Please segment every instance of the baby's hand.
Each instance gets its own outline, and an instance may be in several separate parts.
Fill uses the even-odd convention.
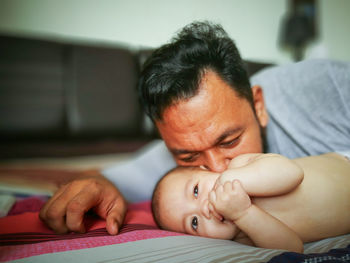
[[[209,211],[217,220],[222,221],[224,220],[223,216],[218,213],[215,209],[213,205],[209,202],[208,206],[209,210]]]
[[[240,218],[246,211],[251,205],[251,201],[249,196],[244,190],[241,185],[241,184],[237,179],[232,182],[226,182],[222,185],[217,185],[216,189],[212,190],[209,195],[209,199],[210,205],[212,205],[217,213],[222,215],[226,220],[230,220],[234,221]]]
[[[235,180],[236,175],[239,176],[241,176],[242,173],[241,170],[237,169],[230,169],[229,171],[225,171],[221,174],[218,177],[215,183],[214,188],[215,190],[219,185],[223,185],[227,182],[233,182],[234,178]]]

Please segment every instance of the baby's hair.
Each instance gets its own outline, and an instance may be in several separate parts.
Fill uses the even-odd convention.
[[[160,204],[159,206],[161,195],[161,189],[162,183],[167,176],[177,169],[177,166],[169,171],[162,177],[161,177],[157,183],[153,192],[152,199],[152,214],[154,219],[156,223],[159,228],[163,229],[163,227],[161,223],[160,214],[161,216],[160,208]]]
[[[182,171],[187,171],[192,168],[192,169],[195,167],[175,167],[169,171],[162,177],[160,179],[157,183],[153,192],[152,199],[152,214],[155,221],[158,227],[162,229],[166,229],[166,228],[163,224],[162,226],[161,217],[162,213],[160,205],[160,201],[162,197],[162,183],[163,185],[165,179],[172,175]]]

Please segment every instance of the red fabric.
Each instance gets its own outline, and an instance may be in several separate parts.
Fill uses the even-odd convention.
[[[38,212],[46,201],[47,201],[48,197],[46,196],[36,196],[32,197],[28,197],[23,199],[17,198],[18,199],[11,209],[8,214],[8,216],[13,215],[21,214],[25,212]]]
[[[45,226],[45,225],[39,218],[39,212],[26,212],[21,214],[11,215],[0,219],[0,234],[18,233],[33,232],[42,233],[53,234],[54,232]],[[140,224],[152,226],[157,227],[152,216],[150,205],[150,201],[142,203],[134,204],[129,205],[127,214],[125,218],[124,224]],[[90,231],[106,227],[105,220],[94,216],[88,216],[85,220],[85,224],[87,231]],[[24,206],[28,207],[26,203],[23,201]],[[37,207],[41,207],[36,204]],[[17,206],[17,210],[20,210]]]

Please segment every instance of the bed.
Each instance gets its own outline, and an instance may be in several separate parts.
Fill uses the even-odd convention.
[[[56,235],[39,220],[38,215],[40,208],[47,199],[50,191],[49,185],[57,179],[57,173],[61,175],[59,180],[68,180],[75,176],[75,170],[90,168],[99,168],[114,162],[122,162],[132,157],[132,154],[111,154],[96,156],[26,160],[13,160],[0,163],[0,181],[2,192],[9,188],[11,182],[20,186],[20,181],[32,192],[23,192],[16,196],[16,201],[10,210],[7,216],[0,218],[0,262],[102,262],[272,262],[350,262],[350,234],[306,244],[304,254],[293,253],[281,250],[265,249],[252,247],[239,244],[232,241],[212,239],[192,236],[158,229],[153,220],[150,207],[150,201],[129,204],[128,210],[124,224],[117,236],[110,236],[105,229],[105,222],[91,214],[86,217],[85,223],[88,230],[86,234],[71,233],[63,235]],[[49,192],[34,191],[42,188]],[[35,182],[42,182],[41,186]],[[26,179],[31,178],[30,183]],[[29,185],[33,186],[31,190]]]

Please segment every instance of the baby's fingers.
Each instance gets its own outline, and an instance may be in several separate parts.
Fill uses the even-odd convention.
[[[220,198],[220,197],[224,191],[223,185],[218,185],[216,189],[211,191],[210,190],[209,197],[209,201],[213,203],[215,203],[219,201],[218,198]]]
[[[211,191],[209,194],[209,209],[210,213],[212,213],[214,217],[218,219],[220,221],[224,220],[223,219],[223,217],[218,213],[217,212],[215,209],[214,204],[217,202],[216,193],[215,191]]]
[[[234,189],[234,185],[235,181],[236,181],[238,180],[234,180],[233,182],[228,181],[224,183],[223,188],[224,192],[229,193],[233,191]]]
[[[223,217],[218,213],[216,211],[214,207],[210,202],[209,205],[209,210],[212,215],[218,220],[221,221],[223,220]]]
[[[238,193],[246,193],[240,181],[238,180],[234,180],[232,183],[232,189]]]
[[[210,203],[215,203],[216,201],[216,191],[212,190],[214,191],[210,191],[209,195],[209,199]]]

